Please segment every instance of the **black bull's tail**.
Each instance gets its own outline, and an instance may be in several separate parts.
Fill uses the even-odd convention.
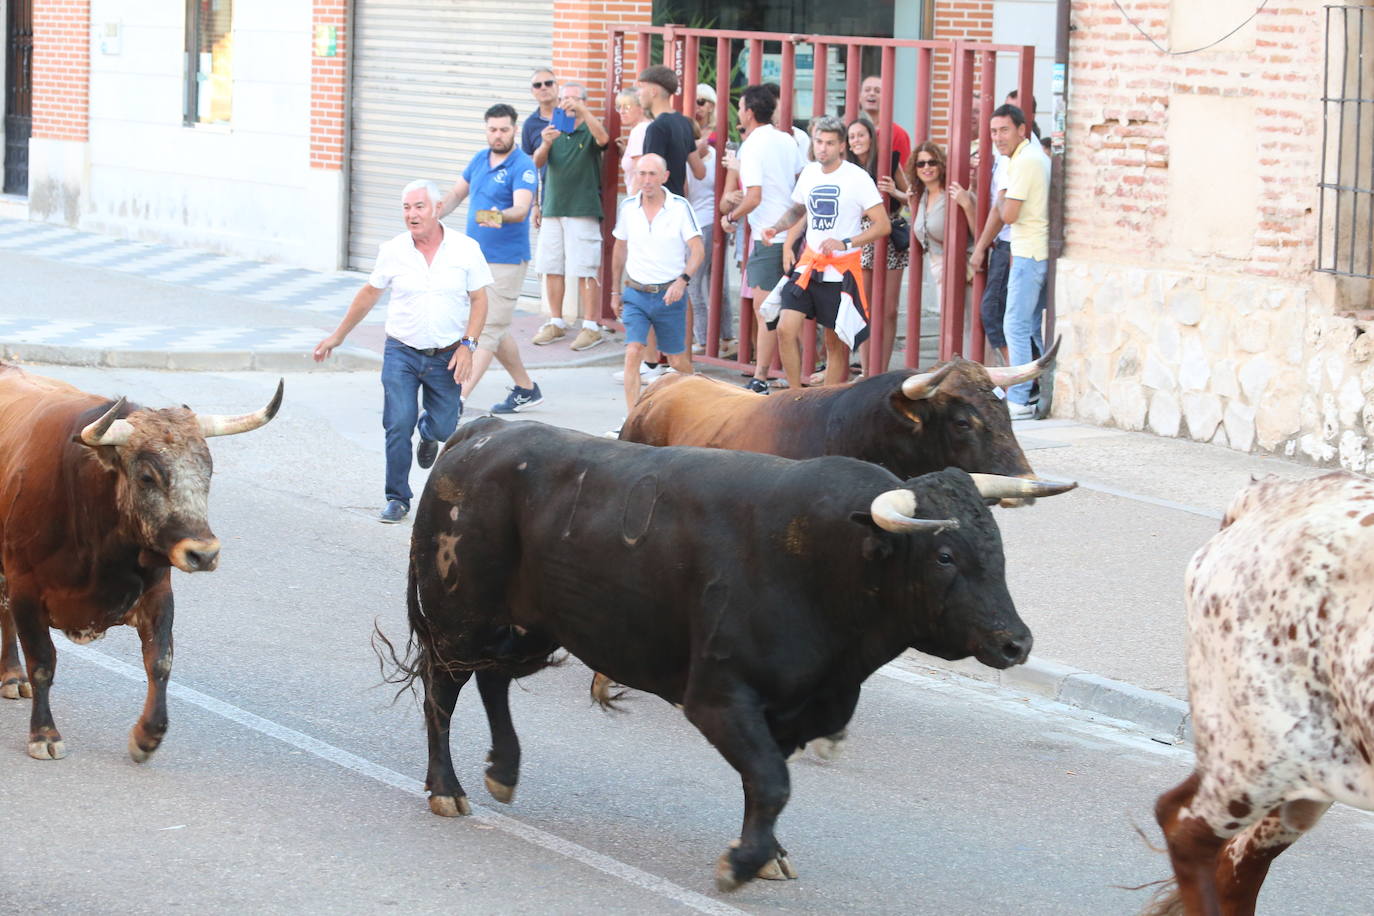
[[[421,612],[416,564],[412,549],[409,560],[406,595],[407,611],[410,631],[402,654],[398,655],[396,647],[382,631],[375,620],[371,643],[374,652],[377,656],[383,683],[398,685],[393,701],[403,693],[414,690],[416,678],[423,681],[431,656],[431,636],[428,623]]]
[[[420,590],[420,577],[413,545],[409,560],[406,596],[409,634],[402,652],[383,632],[375,621],[371,643],[378,660],[383,682],[398,686],[394,699],[409,691],[414,691],[417,678],[423,685],[434,672],[473,672],[485,669],[501,670],[517,678],[564,661],[550,657],[559,647],[545,639],[527,635],[515,627],[497,627],[484,634],[471,658],[445,658],[443,650],[450,647],[451,640],[445,640],[437,629],[438,623],[423,611]]]

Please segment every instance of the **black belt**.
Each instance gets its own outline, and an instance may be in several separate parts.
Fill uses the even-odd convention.
[[[659,284],[644,284],[627,277],[624,284],[637,291],[649,294],[657,294],[662,292],[666,292],[675,280]]]
[[[431,357],[451,352],[457,348],[459,342],[455,342],[445,347],[418,348],[405,344],[395,338],[391,338],[409,349],[426,357]]]

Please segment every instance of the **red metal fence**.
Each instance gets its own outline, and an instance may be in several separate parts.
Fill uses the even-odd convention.
[[[993,93],[997,55],[1017,55],[1019,101],[1032,102],[1034,47],[955,41],[927,41],[665,27],[610,28],[606,127],[613,138],[622,130],[614,96],[638,75],[624,72],[626,41],[635,41],[635,60],[640,68],[659,62],[675,70],[680,87],[673,107],[692,116],[703,48],[715,47],[716,93],[716,230],[713,236],[706,355],[695,360],[725,366],[752,367],[754,316],[750,300],[741,295],[738,311],[738,357],[724,360],[719,355],[721,302],[726,270],[734,270],[726,236],[719,228],[718,206],[725,178],[724,159],[730,112],[744,86],[761,83],[765,43],[776,43],[781,51],[779,124],[789,130],[794,116],[797,48],[809,45],[813,53],[812,118],[841,114],[847,124],[858,118],[864,48],[878,48],[882,86],[877,165],[880,177],[891,174],[897,50],[914,49],[916,60],[913,148],[930,137],[935,56],[948,54],[952,70],[950,135],[947,139],[947,179],[969,187],[970,141],[980,139],[976,238],[987,217],[992,151],[989,120],[998,102]],[[966,250],[963,244],[946,244],[940,310],[939,359],[961,354],[982,362],[985,342],[978,308],[985,276],[976,273],[972,286],[972,308],[965,310]],[[918,368],[923,267],[920,246],[912,239],[908,277],[905,366]],[[607,221],[603,234],[602,315],[610,319],[611,235],[620,183],[618,157],[607,155],[602,197]],[[870,306],[870,352],[881,352],[885,310],[887,238],[876,243]],[[827,110],[827,64],[831,49],[844,49],[844,112]],[[948,205],[945,239],[966,239],[968,230],[962,209]],[[732,79],[735,44],[748,49],[748,70],[744,84]],[[815,334],[804,334],[803,365],[814,365]],[[658,61],[650,59],[654,36],[662,40]],[[1034,120],[1034,108],[1025,105],[1028,124]],[[750,247],[747,234],[742,247],[746,258]],[[747,222],[736,231],[748,232]]]

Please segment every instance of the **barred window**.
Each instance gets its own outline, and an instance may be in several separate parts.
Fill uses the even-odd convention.
[[[1320,190],[1317,270],[1341,276],[1374,279],[1374,6],[1326,6],[1326,57],[1323,98],[1323,154]]]
[[[184,120],[185,125],[206,124],[226,124],[230,123],[232,90],[232,0],[186,0],[186,69]]]

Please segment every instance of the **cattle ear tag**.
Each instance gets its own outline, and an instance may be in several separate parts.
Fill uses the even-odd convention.
[[[1001,386],[997,386],[993,388],[993,393],[998,399],[1005,400],[1006,396],[1005,390]]]

